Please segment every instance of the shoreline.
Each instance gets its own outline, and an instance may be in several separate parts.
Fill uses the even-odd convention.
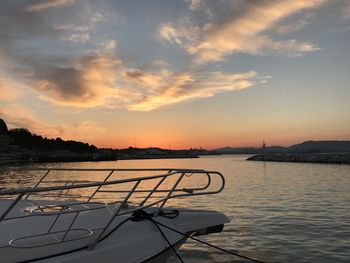
[[[281,154],[258,154],[247,158],[247,161],[255,161],[284,162],[307,163],[335,164],[343,164],[350,165],[350,153],[294,153],[285,153]]]
[[[189,155],[187,156],[155,156],[139,157],[131,158],[133,157],[125,158],[112,159],[108,158],[104,159],[103,158],[99,159],[78,159],[80,158],[74,159],[64,158],[41,160],[20,160],[12,159],[4,160],[0,160],[0,167],[6,166],[17,165],[43,164],[50,163],[68,163],[89,162],[100,162],[111,161],[132,160],[144,160],[165,159],[186,159],[201,158],[197,155]]]

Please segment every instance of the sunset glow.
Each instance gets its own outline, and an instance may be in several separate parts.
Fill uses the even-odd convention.
[[[228,146],[260,146],[264,139],[268,145],[288,145],[307,140],[350,140],[350,2],[346,0],[228,1],[193,0],[121,1],[104,0],[98,1],[66,0],[32,0],[28,1],[1,1],[0,8],[0,118],[4,119],[10,128],[25,127],[34,133],[49,137],[80,140],[102,147],[124,148],[129,146],[144,147],[154,146],[165,148],[214,148]]]

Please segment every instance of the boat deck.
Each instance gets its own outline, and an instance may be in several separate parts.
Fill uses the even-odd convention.
[[[117,170],[100,169],[99,172],[107,172],[107,176],[102,181],[79,181],[71,179],[64,181],[50,179],[48,175],[56,171],[55,169],[39,170],[45,173],[32,188],[0,190],[0,251],[3,263],[9,263],[44,259],[46,263],[54,257],[59,260],[53,262],[97,262],[101,252],[105,254],[103,258],[110,258],[106,262],[114,262],[116,252],[122,262],[139,262],[153,256],[167,248],[168,244],[157,228],[151,220],[132,220],[133,214],[139,211],[145,211],[158,221],[179,230],[183,233],[205,233],[205,229],[228,222],[227,217],[220,213],[207,211],[194,211],[178,208],[174,214],[173,209],[165,206],[170,199],[212,194],[221,192],[224,186],[224,179],[220,173],[199,170],[159,169],[123,169],[118,171],[129,172],[155,172],[155,175],[151,175],[113,180],[112,176]],[[185,188],[181,183],[184,179],[190,179],[194,175],[203,176],[208,180],[203,184]],[[165,228],[163,230],[172,245],[181,242],[184,237]],[[66,172],[83,172],[87,170],[75,169],[57,169]],[[214,177],[222,183],[215,186],[211,185]],[[130,246],[138,249],[136,253],[131,253]],[[165,187],[161,186],[165,180],[171,181]],[[148,188],[139,186],[146,181]],[[83,261],[77,261],[76,256]],[[80,196],[79,191],[85,194]],[[133,195],[138,198],[132,199]]]

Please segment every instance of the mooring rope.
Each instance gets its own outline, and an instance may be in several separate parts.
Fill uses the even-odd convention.
[[[172,245],[163,232],[157,223],[154,222],[155,225],[161,234],[168,244],[169,246],[172,250],[176,256],[180,261],[180,262],[184,263],[184,262],[180,256],[177,252],[173,245]]]
[[[258,263],[268,263],[263,261],[248,257],[226,249],[217,246],[209,243],[207,242],[194,237],[186,233],[183,233],[158,221],[154,220],[154,214],[152,213],[147,213],[146,211],[142,210],[138,210],[136,214],[133,215],[132,221],[141,221],[147,219],[153,222],[157,227],[159,231],[162,235],[169,245],[169,246],[174,252],[177,257],[182,263],[184,262],[183,260],[176,251],[176,250],[166,237],[165,235],[159,226],[159,225],[187,238],[188,238],[205,245],[221,251],[234,256],[238,257]],[[157,215],[159,216],[167,218],[174,218],[178,216],[179,212],[176,210],[171,210],[169,211],[162,211]]]

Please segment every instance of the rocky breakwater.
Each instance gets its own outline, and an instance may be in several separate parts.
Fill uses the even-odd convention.
[[[292,162],[315,163],[319,163],[342,164],[350,164],[350,153],[286,153],[284,154],[260,154],[249,157],[247,160],[252,161],[262,161],[283,162]]]

